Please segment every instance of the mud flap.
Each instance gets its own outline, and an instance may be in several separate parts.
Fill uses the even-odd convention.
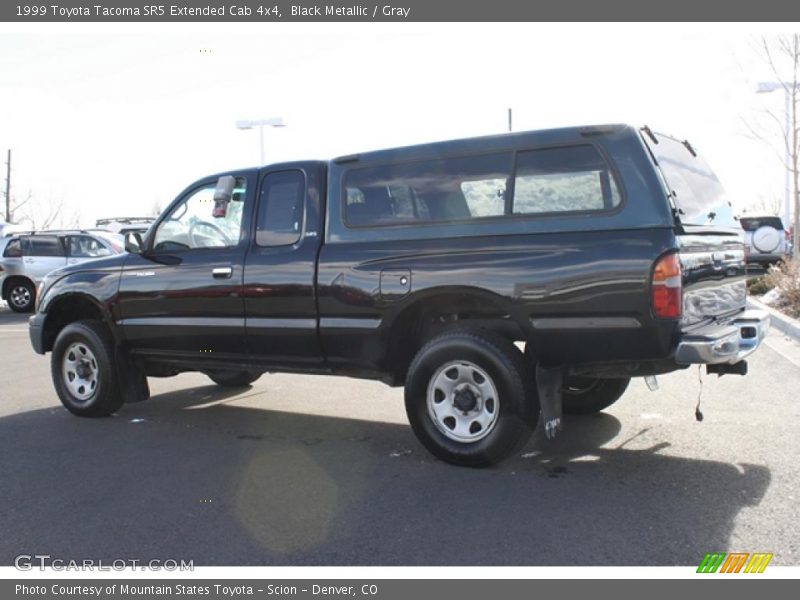
[[[562,429],[562,393],[563,367],[544,368],[537,362],[536,367],[536,382],[540,404],[541,414],[546,439],[554,439],[557,431]]]
[[[146,376],[140,365],[125,353],[117,349],[115,353],[116,368],[121,390],[123,394],[125,403],[131,403],[140,402],[146,400],[150,397],[150,391]]]

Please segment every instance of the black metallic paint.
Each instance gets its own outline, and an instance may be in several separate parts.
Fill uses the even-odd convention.
[[[254,243],[250,243],[245,262],[243,289],[245,324],[249,350],[255,360],[273,366],[286,366],[302,364],[321,365],[323,359],[317,328],[316,263],[321,241],[322,207],[325,197],[325,163],[305,162],[279,165],[263,169],[259,178],[261,183],[269,173],[291,170],[303,172],[306,183],[306,203],[302,234],[296,244],[273,247],[260,247]],[[250,230],[251,239],[255,239],[255,223]]]
[[[650,314],[649,285],[653,261],[675,245],[673,232],[665,229],[618,231],[592,231],[568,234],[536,234],[477,239],[461,238],[417,241],[411,249],[406,242],[336,243],[323,246],[319,268],[320,318],[346,320],[343,327],[321,327],[322,342],[331,363],[354,363],[361,368],[382,371],[391,367],[384,362],[394,320],[417,304],[444,293],[473,298],[485,309],[483,317],[504,318],[507,314],[518,327],[518,340],[529,340],[537,356],[545,362],[645,359],[667,356],[677,331],[677,323],[654,321]],[[411,290],[407,295],[386,299],[378,292],[381,272],[400,269],[410,271]],[[588,319],[586,328],[557,329],[533,326],[535,321],[567,316]],[[635,327],[603,328],[591,323],[591,317],[615,317],[639,324]],[[370,327],[355,326],[361,320]]]

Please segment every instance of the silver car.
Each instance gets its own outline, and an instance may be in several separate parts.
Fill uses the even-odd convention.
[[[791,252],[791,246],[788,233],[784,229],[781,219],[775,216],[751,216],[739,218],[740,223],[744,231],[747,260],[748,264],[756,264],[765,267],[786,259]]]
[[[45,231],[13,235],[0,239],[0,297],[8,303],[10,308],[16,312],[30,312],[34,309],[37,287],[44,277],[52,271],[69,264],[75,264],[102,257],[124,252],[124,240],[121,235],[105,232],[67,231]]]

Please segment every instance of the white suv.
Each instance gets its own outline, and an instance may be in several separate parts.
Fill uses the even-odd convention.
[[[751,217],[743,217],[739,219],[745,234],[745,245],[748,263],[754,263],[766,267],[786,258],[790,251],[790,247],[787,234],[780,218],[775,216],[755,216]]]

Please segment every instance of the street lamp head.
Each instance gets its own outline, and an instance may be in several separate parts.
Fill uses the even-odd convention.
[[[237,129],[246,130],[258,128],[260,149],[260,164],[264,164],[264,127],[285,127],[286,125],[282,117],[273,117],[273,118],[254,120],[237,120],[236,125]]]
[[[262,127],[266,126],[277,127],[285,127],[286,125],[282,117],[278,117],[273,118],[254,120],[237,120],[236,125],[237,129],[251,129],[255,127]]]

